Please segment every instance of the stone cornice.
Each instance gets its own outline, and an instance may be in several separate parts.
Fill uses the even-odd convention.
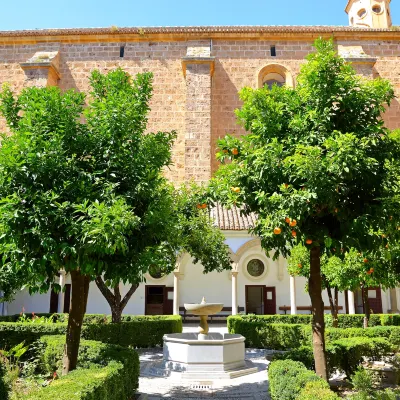
[[[223,40],[266,40],[270,39],[279,40],[309,41],[319,37],[334,37],[339,40],[351,39],[362,40],[400,40],[400,31],[393,29],[376,29],[336,26],[209,26],[211,27],[153,27],[145,28],[97,28],[30,30],[16,31],[0,31],[0,44],[10,44],[63,43],[114,42],[161,41],[180,41],[204,39]]]

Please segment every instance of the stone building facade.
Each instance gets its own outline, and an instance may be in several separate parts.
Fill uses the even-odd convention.
[[[346,7],[350,26],[287,26],[241,27],[225,26],[203,27],[66,29],[0,32],[0,83],[9,82],[14,90],[18,91],[27,86],[58,86],[63,90],[73,89],[81,91],[88,91],[90,73],[94,68],[104,72],[120,67],[133,75],[139,72],[150,71],[154,74],[154,92],[147,131],[176,130],[178,135],[173,151],[173,166],[166,173],[171,181],[178,184],[191,180],[206,182],[218,167],[215,157],[217,139],[228,133],[241,135],[246,133],[236,122],[234,110],[241,106],[238,91],[245,86],[256,88],[275,81],[295,87],[296,78],[307,55],[313,51],[313,42],[317,37],[333,38],[339,53],[355,66],[357,72],[370,78],[380,77],[389,79],[395,88],[396,96],[400,96],[400,30],[393,26],[389,0],[349,0]],[[290,300],[289,287],[294,291],[294,284],[287,275],[283,260],[276,264],[263,255],[261,261],[265,263],[265,273],[258,280],[244,273],[242,283],[240,269],[229,274],[225,304],[236,310],[238,300],[245,309],[247,302],[247,287],[256,281],[259,286],[276,287],[276,311],[291,304],[291,312],[296,311]],[[231,220],[227,217],[222,227],[234,253],[254,239],[247,234],[246,223],[233,216]],[[397,98],[383,117],[389,129],[400,128],[400,108]],[[400,292],[395,290],[383,295],[384,310],[400,310]],[[154,286],[174,287],[183,276],[178,267],[175,277],[165,277],[165,283],[154,281]],[[138,303],[143,305],[131,312],[144,313],[146,309],[146,288],[136,294]],[[177,296],[177,286],[173,300],[175,313],[183,302],[200,300]],[[296,290],[306,307],[310,301],[300,293],[304,286],[298,284]],[[8,305],[13,313],[25,300],[16,299],[15,305]],[[262,254],[259,244],[254,246],[254,257]],[[274,268],[274,279],[268,281],[268,276]],[[4,120],[0,120],[0,129],[5,130]],[[278,290],[278,282],[286,283]],[[192,279],[187,272],[185,281]],[[163,295],[166,300],[169,296],[166,291]],[[238,257],[237,266],[243,261]],[[100,312],[97,306],[92,311]],[[232,292],[229,285],[233,281]]]

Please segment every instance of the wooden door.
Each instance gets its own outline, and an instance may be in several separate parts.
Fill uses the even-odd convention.
[[[265,286],[261,285],[245,285],[246,314],[250,314],[263,315],[264,313],[264,298],[265,300],[264,291]]]
[[[145,293],[145,315],[164,315],[164,310],[165,294],[164,292],[165,286],[147,285]]]
[[[59,294],[57,293],[52,289],[51,291],[50,298],[50,306],[49,313],[54,314],[54,313],[58,313],[58,306],[59,298]]]
[[[65,313],[69,313],[70,309],[71,293],[71,284],[65,284],[64,301],[64,307],[63,312]]]
[[[264,305],[265,303],[264,310],[264,314],[267,315],[272,315],[276,314],[276,292],[275,287],[265,287],[264,290]]]
[[[173,304],[174,288],[172,287],[165,287],[164,290],[164,307],[163,311],[164,315],[172,315],[173,313]]]
[[[368,288],[367,293],[368,291],[368,298],[371,311],[371,312],[375,314],[379,314],[383,313],[382,300],[381,288],[379,287],[374,287],[372,288]]]

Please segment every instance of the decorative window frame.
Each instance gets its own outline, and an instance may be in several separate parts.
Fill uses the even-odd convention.
[[[270,269],[270,265],[269,260],[265,254],[262,253],[264,252],[258,251],[251,251],[243,257],[241,258],[239,267],[242,271],[243,275],[249,280],[256,282],[263,280],[269,273]],[[248,272],[247,267],[248,263],[253,259],[257,259],[261,261],[264,265],[264,271],[260,276],[256,277],[253,276]]]
[[[295,84],[292,72],[286,67],[280,64],[275,63],[269,64],[260,69],[257,74],[258,88],[262,88],[264,84],[265,78],[268,74],[276,74],[280,75],[284,78],[286,87],[294,88]]]
[[[154,278],[148,271],[145,275],[146,282],[147,281],[161,282],[163,281],[171,274],[166,274],[162,276],[159,278]]]

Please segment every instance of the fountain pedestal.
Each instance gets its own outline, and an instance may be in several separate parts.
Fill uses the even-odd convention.
[[[253,367],[251,363],[245,361],[245,339],[242,335],[236,334],[231,334],[209,333],[207,319],[209,314],[214,314],[222,310],[223,304],[217,303],[206,303],[203,297],[202,303],[198,304],[185,304],[186,310],[200,317],[199,333],[168,334],[163,336],[164,344],[164,360],[165,368],[173,373],[181,373],[181,379],[229,379],[252,373],[257,372],[257,368]]]

